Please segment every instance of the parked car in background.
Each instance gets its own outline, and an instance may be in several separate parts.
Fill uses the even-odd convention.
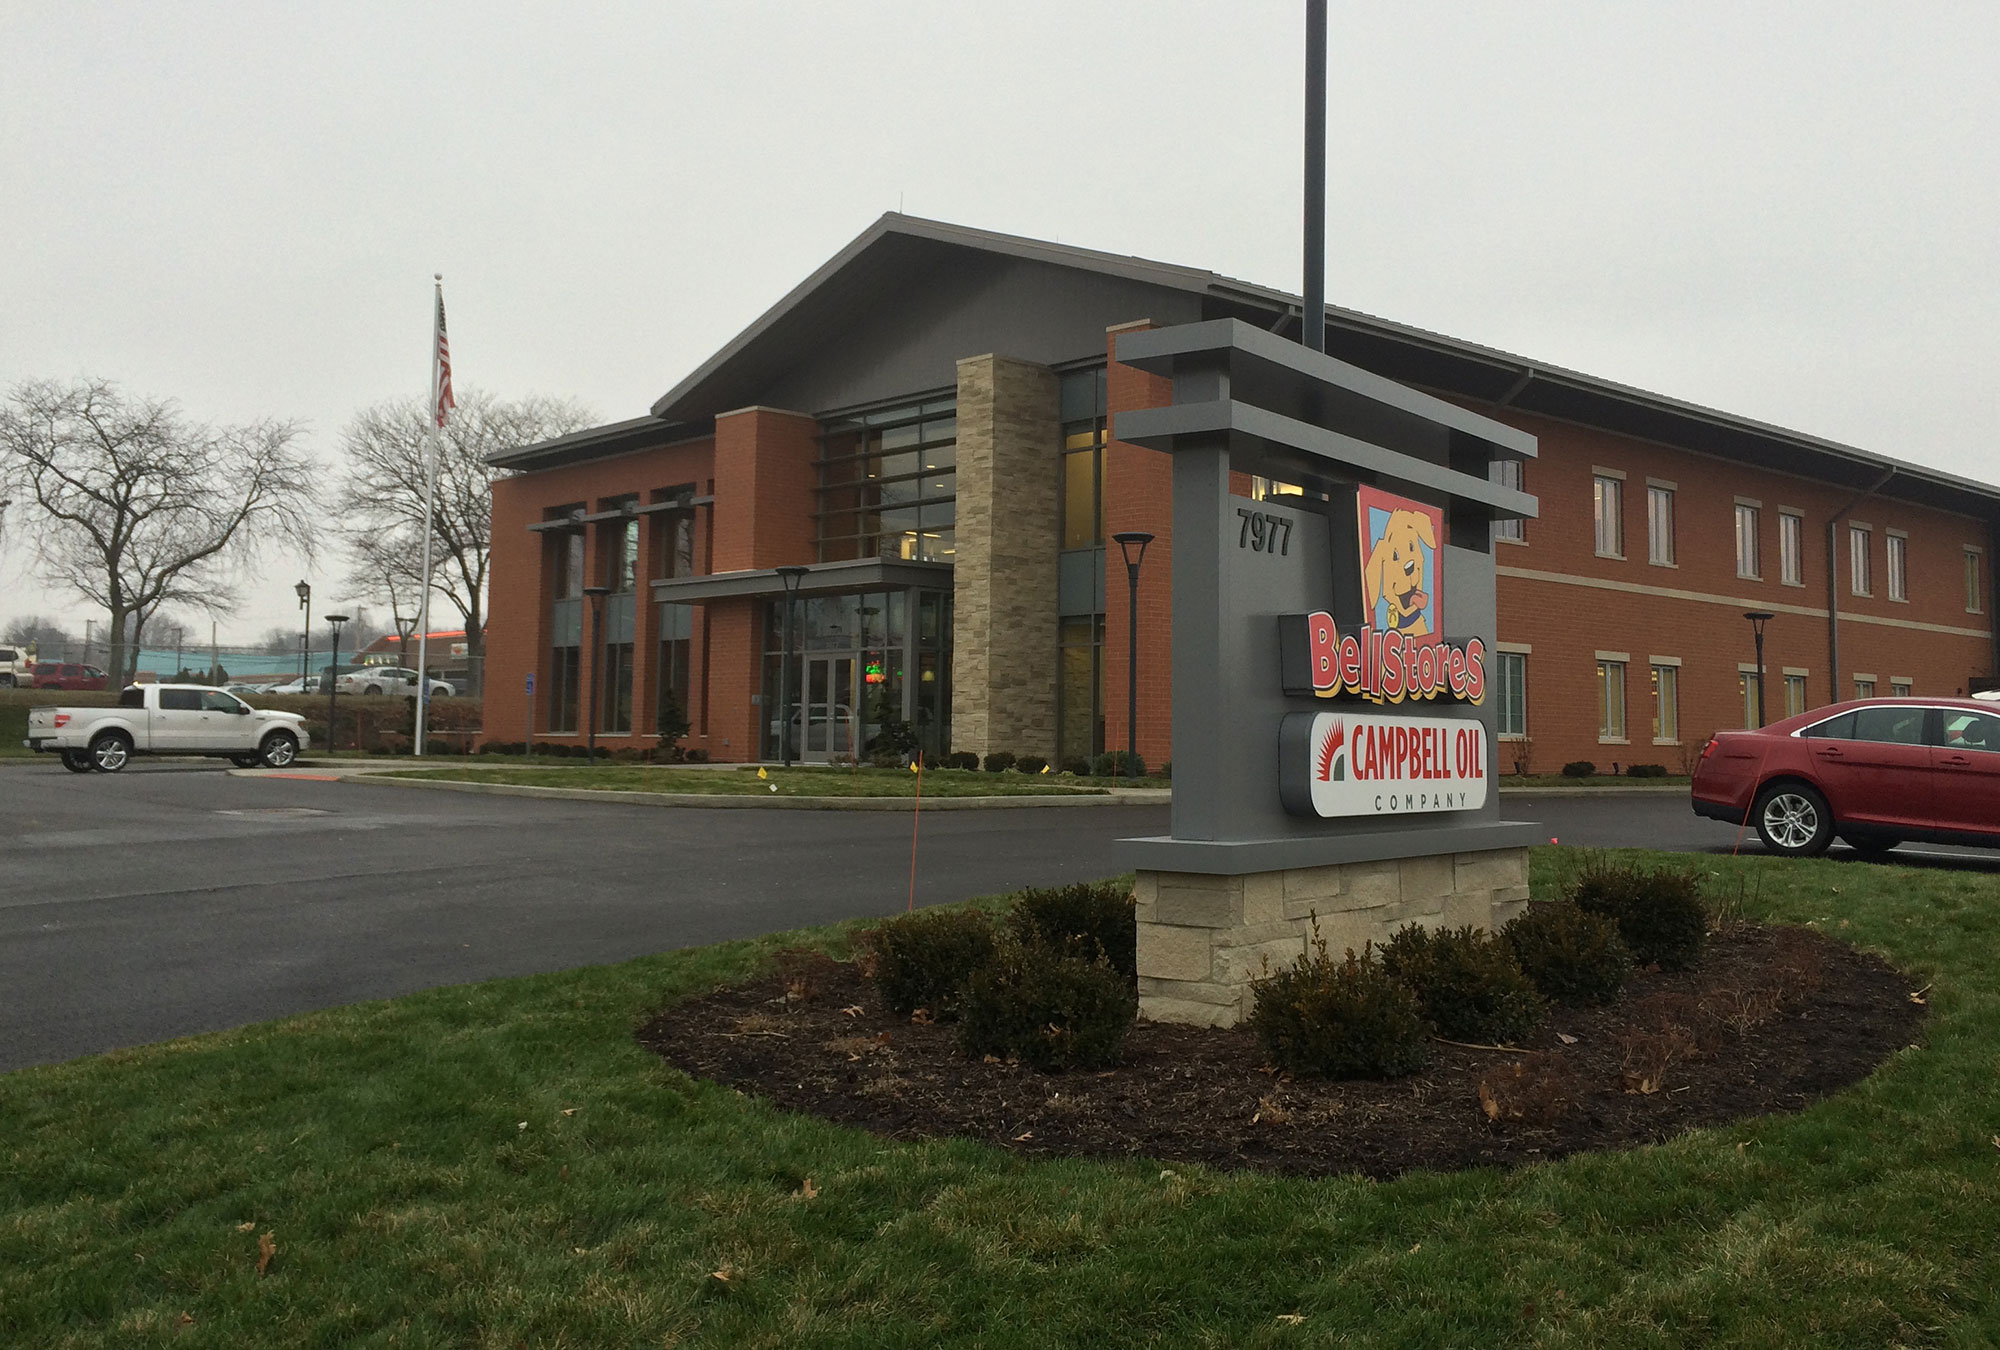
[[[16,686],[31,687],[33,682],[33,664],[19,648],[0,646],[0,688],[11,688]]]
[[[1705,746],[1691,783],[1692,806],[1697,815],[1755,827],[1768,850],[1791,857],[1823,853],[1836,835],[1864,854],[1879,855],[1908,840],[2000,847],[2000,705],[1968,698],[1877,698],[1835,704],[1754,730],[1719,732]]]
[[[294,695],[321,692],[319,682],[299,677],[286,682],[266,686],[262,692],[268,695]]]
[[[74,691],[102,691],[108,687],[109,677],[106,671],[96,666],[74,663],[36,662],[33,667],[33,686],[37,688],[50,688]]]
[[[353,670],[340,676],[338,683],[340,692],[347,694],[378,695],[399,694],[414,698],[417,692],[417,672],[406,667],[368,666]],[[454,689],[447,681],[433,677],[429,682],[429,698],[452,697]]]
[[[129,686],[121,692],[118,704],[111,707],[38,706],[29,710],[26,746],[37,753],[58,753],[64,766],[75,772],[117,772],[139,754],[227,757],[240,766],[286,767],[310,744],[300,714],[255,710],[225,690],[205,686],[148,684]]]

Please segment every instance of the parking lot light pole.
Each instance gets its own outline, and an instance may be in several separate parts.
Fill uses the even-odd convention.
[[[302,579],[295,585],[295,593],[299,599],[300,607],[304,612],[304,624],[302,632],[301,663],[301,692],[304,692],[309,675],[310,643],[310,610],[311,588],[308,582]]]
[[[584,593],[591,601],[593,618],[592,633],[591,670],[592,687],[589,703],[589,725],[587,733],[587,762],[595,763],[595,738],[598,720],[598,693],[603,673],[601,666],[603,648],[601,628],[604,598],[611,592],[608,586],[598,585],[584,587]]]
[[[791,767],[792,750],[789,734],[789,670],[793,638],[794,604],[799,585],[810,569],[800,565],[779,566],[775,570],[783,585],[786,599],[781,622],[781,649],[778,716],[781,762],[785,768]],[[801,716],[801,736],[806,735],[808,716]],[[801,698],[805,681],[801,678]]]
[[[1126,766],[1127,775],[1136,779],[1139,775],[1136,749],[1137,669],[1137,625],[1138,621],[1137,594],[1140,567],[1147,547],[1155,537],[1152,533],[1141,531],[1123,531],[1112,536],[1121,548],[1128,574],[1129,606],[1128,639],[1128,756]]]
[[[1757,720],[1760,728],[1766,724],[1764,641],[1765,624],[1775,616],[1773,612],[1752,611],[1744,613],[1744,617],[1752,623],[1758,683],[1757,704]]]
[[[338,679],[338,658],[340,627],[349,620],[349,616],[342,614],[328,614],[326,619],[332,631],[332,655],[328,681],[329,707],[327,737],[327,749],[330,756],[335,747],[336,706]]]

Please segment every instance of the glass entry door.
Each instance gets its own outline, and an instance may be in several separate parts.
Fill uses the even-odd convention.
[[[806,657],[802,736],[800,740],[802,761],[823,763],[851,759],[857,754],[858,716],[855,700],[857,687],[857,659],[854,655],[822,656],[815,655]]]

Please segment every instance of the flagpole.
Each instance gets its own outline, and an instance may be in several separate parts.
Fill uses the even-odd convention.
[[[420,628],[416,712],[412,753],[419,757],[424,756],[430,696],[427,655],[432,581],[432,548],[435,478],[442,403],[440,347],[443,338],[442,321],[441,274],[434,274],[436,325],[432,346],[432,377],[430,407],[427,411],[424,462],[425,491],[424,496],[423,561],[419,624]]]

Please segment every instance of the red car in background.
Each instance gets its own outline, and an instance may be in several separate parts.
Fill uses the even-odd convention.
[[[108,687],[108,672],[95,666],[72,663],[36,662],[33,667],[33,687],[81,691],[102,691]]]
[[[1813,856],[1824,852],[1836,835],[1864,854],[1879,855],[1906,841],[2000,846],[2000,704],[1953,698],[1877,698],[1835,704],[1754,730],[1719,732],[1706,744],[1692,781],[1692,806],[1699,816],[1754,826],[1768,850],[1787,856]]]

